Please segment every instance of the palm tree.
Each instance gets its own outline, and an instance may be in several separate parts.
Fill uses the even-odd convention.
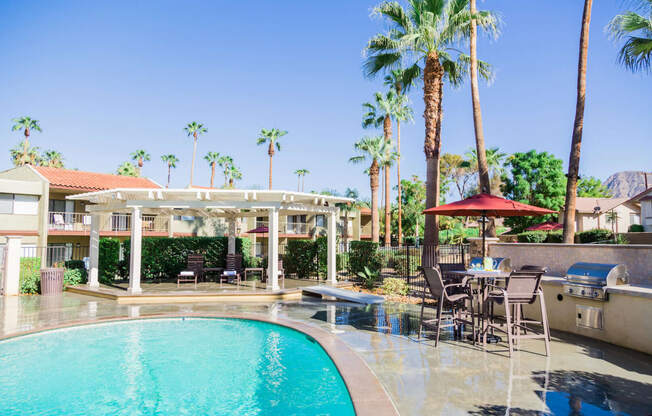
[[[369,41],[366,47],[367,59],[364,65],[365,76],[372,77],[382,71],[394,69],[407,62],[407,71],[423,74],[425,112],[424,110],[425,128],[424,150],[427,164],[427,193],[426,208],[438,205],[440,192],[439,161],[441,149],[441,133],[443,85],[445,79],[454,85],[460,84],[468,67],[469,57],[460,53],[452,46],[462,38],[467,37],[470,29],[470,13],[467,8],[468,0],[409,0],[407,10],[398,3],[387,1],[374,8],[374,14],[385,17],[393,26],[386,34],[378,34]],[[437,216],[426,216],[425,244],[432,245],[438,242]],[[488,12],[481,12],[476,17],[477,23],[482,27],[490,27],[495,24],[496,18]],[[478,67],[480,74],[489,77],[489,66],[480,61]]]
[[[129,161],[125,161],[119,166],[117,170],[117,174],[123,176],[130,176],[135,177],[139,176],[136,166],[135,166],[130,162]]]
[[[220,156],[217,161],[217,164],[223,169],[224,179],[224,187],[226,187],[229,182],[229,177],[231,168],[234,166],[232,157],[226,155]]]
[[[311,172],[307,169],[298,169],[296,170],[295,170],[294,174],[296,174],[298,178],[298,184],[297,191],[301,191],[302,192],[304,191],[305,183],[305,175],[310,173]]]
[[[229,188],[233,189],[235,185],[233,183],[237,180],[241,180],[242,178],[242,174],[240,170],[235,166],[231,165],[229,169]]]
[[[144,150],[140,149],[130,154],[130,156],[132,160],[137,162],[137,173],[139,177],[141,175],[141,171],[145,161],[150,161],[150,154],[149,154]]]
[[[191,164],[190,182],[190,186],[194,185],[193,184],[194,168],[196,156],[197,144],[198,136],[206,133],[207,131],[203,124],[202,124],[195,121],[188,123],[184,130],[187,133],[188,137],[193,137],[193,154]]]
[[[385,212],[384,223],[385,227],[384,234],[384,242],[386,246],[391,245],[391,214],[390,191],[390,169],[398,158],[398,154],[394,149],[394,145],[393,141],[386,141],[385,143],[383,157],[379,162],[380,166],[384,168],[385,202]]]
[[[614,238],[616,238],[616,234],[618,233],[618,222],[620,218],[619,214],[615,211],[612,208],[612,210],[606,213],[605,218],[606,216],[606,221],[611,224],[612,230],[613,235],[614,233]]]
[[[23,142],[23,159],[21,159],[20,164],[30,163],[28,162],[32,159],[25,159],[29,154],[29,139],[31,131],[35,131],[42,132],[39,121],[26,116],[22,116],[24,117],[14,118],[12,121],[15,123],[12,127],[12,131],[23,130],[25,138]]]
[[[504,170],[503,166],[508,154],[500,151],[499,147],[495,147],[485,150],[485,162],[487,165],[487,172],[490,177],[494,178],[500,176]],[[480,163],[478,157],[477,149],[469,149],[464,155],[468,159],[461,164],[464,167],[471,169],[478,167]],[[481,184],[480,186],[480,191],[484,191]]]
[[[215,169],[216,165],[220,159],[220,154],[217,152],[209,152],[204,156],[204,160],[206,160],[211,168],[210,188],[214,188],[214,183]],[[226,177],[225,179],[225,185],[226,183]]]
[[[397,190],[398,194],[398,245],[401,246],[403,237],[402,226],[402,189],[400,169],[400,155],[401,133],[401,121],[413,121],[413,113],[408,101],[407,97],[404,97],[405,103],[401,105],[395,115],[397,134],[397,182],[398,186]],[[410,90],[419,74],[412,73],[402,68],[391,71],[384,79],[384,83],[394,89],[399,97],[402,97]],[[420,69],[417,66],[412,68]]]
[[[342,240],[346,248],[348,241],[348,219],[351,212],[356,211],[361,208],[362,204],[359,200],[359,192],[355,189],[347,188],[344,194],[345,197],[350,198],[355,200],[351,203],[337,203],[336,205],[339,209],[340,213],[344,215],[344,223],[342,229]]]
[[[176,163],[180,161],[179,160],[176,156],[172,154],[167,154],[169,155],[163,155],[161,156],[161,160],[165,162],[167,166],[168,170],[167,184],[165,188],[169,188],[171,176],[171,170],[172,168],[176,168]]]
[[[275,128],[271,129],[261,129],[260,135],[257,141],[257,145],[268,143],[269,167],[269,189],[272,190],[272,159],[275,153],[275,146],[278,151],[282,150],[278,141],[279,138],[287,134],[289,132]]]
[[[23,141],[16,146],[10,150],[10,155],[12,163],[16,166],[20,166],[26,164],[30,164],[34,166],[37,166],[41,164],[41,156],[39,153],[39,147],[31,146],[25,146]]]
[[[590,21],[591,19],[592,0],[585,0],[580,37],[577,90],[576,109],[569,161],[563,223],[563,239],[564,243],[570,244],[574,243],[576,199],[580,157],[586,90],[586,76]]]
[[[48,150],[43,153],[42,161],[42,165],[45,166],[57,168],[64,168],[63,157],[61,153],[54,150]]]
[[[619,52],[618,59],[620,63],[632,72],[645,71],[649,73],[652,68],[652,0],[637,0],[636,3],[639,3],[639,10],[643,10],[647,15],[647,17],[633,11],[629,11],[624,14],[618,15],[611,20],[606,29],[611,35],[613,39],[618,40],[626,39],[622,47]]]
[[[370,176],[371,202],[372,226],[372,241],[379,242],[379,223],[378,200],[379,177],[380,163],[385,156],[387,143],[382,136],[376,136],[372,137],[365,137],[354,144],[354,149],[360,154],[350,158],[349,161],[353,163],[371,162],[369,167],[365,172]]]

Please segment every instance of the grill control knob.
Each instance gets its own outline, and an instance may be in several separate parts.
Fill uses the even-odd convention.
[[[585,295],[585,290],[581,290],[581,295]]]
[[[573,288],[568,288],[568,293],[571,294],[573,293]]]

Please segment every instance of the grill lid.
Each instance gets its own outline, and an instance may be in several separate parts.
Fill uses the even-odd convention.
[[[612,286],[621,283],[626,283],[628,277],[628,273],[624,264],[605,264],[595,263],[579,262],[572,265],[567,272],[567,279],[569,282],[599,286]]]

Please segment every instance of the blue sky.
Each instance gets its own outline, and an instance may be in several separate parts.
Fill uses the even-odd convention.
[[[20,134],[10,131],[12,117],[29,115],[40,120],[44,132],[32,136],[34,145],[63,152],[68,167],[110,173],[135,150],[143,147],[153,155],[142,174],[164,183],[167,171],[159,155],[173,153],[182,160],[172,175],[173,186],[188,185],[192,144],[182,130],[187,121],[202,121],[210,131],[199,142],[195,184],[208,184],[210,170],[201,157],[210,150],[232,155],[245,176],[240,186],[267,185],[268,160],[265,149],[255,144],[259,129],[276,127],[290,131],[274,159],[274,188],[296,189],[295,169],[306,168],[313,172],[305,178],[308,189],[357,187],[363,196],[370,194],[362,166],[348,164],[354,141],[371,132],[361,129],[361,103],[370,100],[373,92],[383,88],[381,80],[366,81],[361,74],[362,49],[369,37],[385,26],[369,14],[376,1],[343,0],[326,3],[310,1],[39,1],[21,2],[0,0],[0,62],[4,63],[0,83],[0,137],[6,150],[22,140]],[[577,57],[582,6],[581,0],[531,1],[495,0],[479,2],[480,7],[499,11],[505,24],[499,41],[481,40],[478,55],[495,66],[495,83],[480,88],[487,146],[499,146],[504,152],[546,150],[567,162],[574,114]],[[605,178],[615,171],[652,169],[651,76],[631,74],[615,64],[617,48],[604,34],[605,24],[623,8],[618,1],[594,2],[589,51],[588,92],[580,174]],[[460,153],[474,145],[469,84],[457,89],[445,89],[443,151]],[[402,174],[424,176],[422,100],[419,87],[411,94],[416,122],[402,128]],[[0,159],[0,169],[11,167],[7,154]]]

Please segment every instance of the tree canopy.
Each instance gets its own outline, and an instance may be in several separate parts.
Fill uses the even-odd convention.
[[[577,196],[581,197],[609,198],[613,194],[602,184],[600,180],[594,177],[588,177],[586,178],[582,178],[578,181],[577,192]]]

